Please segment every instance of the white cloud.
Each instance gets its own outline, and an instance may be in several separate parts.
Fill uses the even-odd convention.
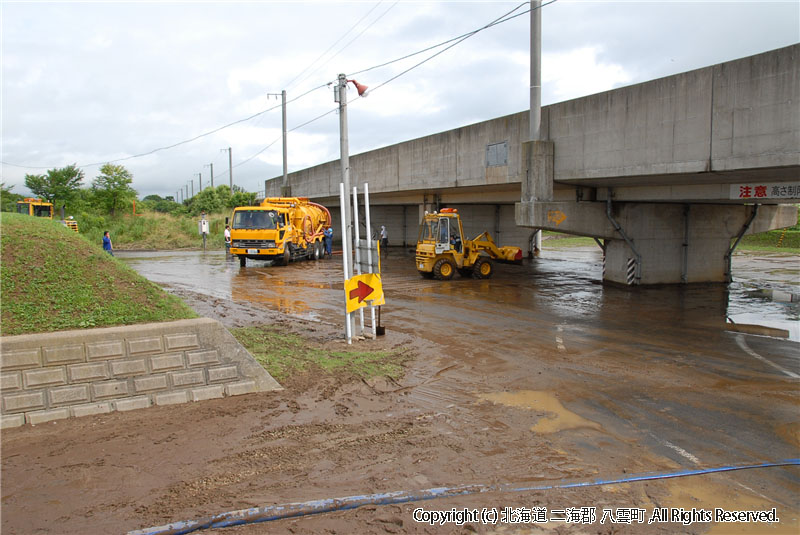
[[[604,91],[629,83],[635,77],[628,73],[622,65],[603,62],[598,59],[601,49],[589,46],[575,49],[566,52],[546,53],[542,54],[542,78],[543,94],[547,94],[549,98],[543,97],[543,102],[557,102]]]

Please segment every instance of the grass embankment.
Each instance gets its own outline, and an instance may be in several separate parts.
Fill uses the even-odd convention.
[[[259,326],[235,329],[231,331],[237,339],[274,378],[280,382],[292,377],[305,374],[326,375],[337,375],[342,374],[357,378],[366,379],[380,376],[398,379],[404,374],[404,363],[411,358],[407,353],[400,351],[383,350],[373,351],[333,351],[321,348],[297,335],[277,326]]]
[[[181,300],[169,294],[102,250],[99,240],[92,242],[68,229],[56,221],[3,212],[0,245],[0,295],[0,314],[3,335],[49,332],[63,330],[164,321],[197,317]]]
[[[199,249],[203,247],[202,237],[198,231],[199,217],[179,216],[157,213],[147,213],[140,215],[125,215],[116,218],[84,214],[77,218],[81,234],[91,242],[101,244],[104,231],[109,231],[115,249],[124,250],[144,250]],[[206,248],[224,250],[224,220],[226,216],[222,214],[211,214],[206,216],[209,223],[209,234],[206,241]]]

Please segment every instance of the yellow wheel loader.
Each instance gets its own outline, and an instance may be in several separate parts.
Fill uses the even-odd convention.
[[[462,224],[457,210],[452,208],[443,208],[438,212],[426,213],[420,227],[415,258],[417,270],[423,277],[444,280],[452,279],[456,271],[463,277],[472,277],[480,279],[489,278],[493,273],[492,260],[511,263],[522,263],[522,251],[519,247],[511,246],[498,247],[487,231],[470,240],[464,240]]]

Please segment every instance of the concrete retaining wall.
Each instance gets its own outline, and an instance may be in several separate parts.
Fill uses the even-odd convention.
[[[46,422],[51,420],[195,401],[280,389],[280,385],[267,373],[219,322],[206,318],[131,326],[4,337],[0,338],[0,387],[2,428]]]

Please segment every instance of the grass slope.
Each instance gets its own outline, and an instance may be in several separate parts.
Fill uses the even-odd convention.
[[[314,374],[331,375],[342,374],[357,378],[366,379],[381,376],[398,379],[404,374],[404,364],[411,358],[406,352],[394,350],[360,351],[349,349],[341,351],[333,351],[319,347],[297,335],[278,326],[266,325],[234,329],[231,332],[237,339],[276,380],[281,381],[304,374]]]
[[[0,314],[2,335],[48,332],[62,330],[134,324],[196,317],[195,313],[177,298],[169,294],[102,250],[99,244],[92,243],[54,221],[15,214],[3,213],[0,225]]]

